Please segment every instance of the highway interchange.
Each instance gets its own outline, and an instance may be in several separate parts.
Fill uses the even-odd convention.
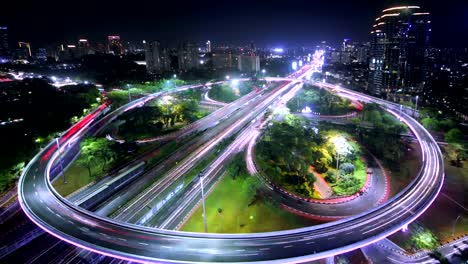
[[[30,218],[49,233],[77,246],[106,255],[133,261],[200,262],[286,262],[303,262],[338,254],[361,247],[383,238],[397,231],[423,213],[436,197],[443,183],[443,159],[437,144],[426,130],[406,113],[401,112],[398,105],[332,85],[315,83],[364,102],[376,102],[406,123],[418,139],[423,153],[422,167],[415,179],[407,188],[384,204],[370,211],[348,218],[319,226],[285,231],[254,234],[202,234],[163,230],[125,223],[100,216],[79,208],[57,194],[50,185],[49,172],[50,168],[58,156],[58,151],[44,161],[43,156],[54,145],[51,144],[35,157],[27,167],[20,181],[19,190],[20,204]],[[206,154],[203,149],[217,144],[222,138],[234,135],[258,116],[279,97],[303,81],[302,77],[309,75],[311,69],[306,68],[295,76],[284,78],[272,78],[271,81],[279,81],[287,83],[264,96],[252,95],[255,99],[247,110],[250,114],[237,116],[238,121],[227,124],[222,135],[212,138],[210,142],[194,151],[190,162],[184,162],[173,170],[168,172],[163,179],[169,179],[183,175],[184,164],[195,164],[195,160]],[[151,98],[142,98],[114,112],[94,125],[100,128],[124,111],[140,106],[155,96]],[[237,144],[247,141],[254,134],[243,130],[233,142]],[[70,140],[79,141],[87,131],[87,127]],[[218,167],[213,165],[212,170],[216,171]],[[228,147],[226,151],[236,149]],[[184,210],[190,206],[186,205]]]

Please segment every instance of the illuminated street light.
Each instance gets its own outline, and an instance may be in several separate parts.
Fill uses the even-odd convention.
[[[403,226],[402,230],[403,232],[407,232],[408,228],[408,225],[407,224]]]
[[[131,102],[132,101],[131,94],[130,84],[126,84],[127,90],[128,90],[128,94],[129,102]]]
[[[418,107],[418,101],[419,97],[420,96],[416,95],[415,109],[416,112]]]
[[[263,68],[261,72],[264,74],[266,73],[266,70],[264,69]]]
[[[164,96],[162,97],[162,101],[165,105],[166,104],[170,103],[173,99],[173,97],[169,95]]]
[[[176,78],[178,76],[175,74],[174,73],[173,78]]]
[[[231,83],[233,86],[237,86],[239,84],[239,80],[237,79],[233,79],[231,82]]]
[[[339,169],[339,161],[340,155],[346,155],[350,153],[350,149],[351,147],[345,138],[341,136],[335,136],[330,139],[330,141],[334,144],[336,153],[337,153],[337,162],[336,169]]]
[[[297,70],[298,65],[296,61],[293,61],[292,64],[292,68],[294,71]]]
[[[205,198],[203,184],[203,172],[200,172],[198,176],[199,176],[200,180],[201,189],[202,199],[203,213],[204,225],[205,233],[209,232],[208,231],[207,220],[206,211],[205,202]]]
[[[229,80],[230,78],[229,74],[228,76],[227,74],[225,77],[226,80]]]

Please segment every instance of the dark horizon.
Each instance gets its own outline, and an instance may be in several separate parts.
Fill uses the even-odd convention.
[[[9,26],[10,42],[20,41],[30,41],[33,48],[86,38],[94,42],[105,42],[107,35],[120,35],[124,41],[158,40],[169,45],[173,45],[181,41],[188,40],[199,42],[209,40],[215,45],[222,43],[237,44],[254,42],[259,46],[273,45],[286,46],[312,45],[323,40],[333,44],[340,43],[345,37],[358,41],[368,41],[371,28],[374,20],[382,10],[391,6],[399,5],[402,1],[374,1],[370,3],[363,0],[341,2],[336,0],[330,0],[324,3],[311,3],[311,1],[296,1],[289,5],[277,1],[259,2],[237,1],[233,4],[219,3],[210,0],[194,3],[171,3],[157,4],[153,2],[135,1],[128,3],[119,3],[108,1],[93,1],[84,0],[67,6],[57,1],[25,1],[5,4],[6,14],[2,14],[0,25]],[[422,11],[430,12],[432,21],[432,47],[468,47],[468,35],[463,33],[468,31],[468,7],[468,2],[461,0],[448,0],[441,4],[439,0],[409,1],[405,4],[420,5]]]

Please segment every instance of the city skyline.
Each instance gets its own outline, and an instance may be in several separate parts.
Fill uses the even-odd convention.
[[[211,40],[215,46],[220,43],[235,44],[254,42],[259,46],[286,46],[309,45],[324,40],[332,44],[340,43],[343,38],[350,38],[357,41],[370,41],[368,28],[372,26],[375,14],[380,13],[383,9],[401,4],[419,5],[430,13],[434,20],[433,29],[432,45],[436,47],[464,47],[468,45],[468,37],[459,33],[468,31],[468,22],[462,18],[468,15],[468,3],[460,0],[449,0],[444,6],[436,6],[436,1],[384,1],[377,3],[368,3],[364,1],[343,2],[331,1],[324,3],[312,3],[302,2],[287,5],[277,2],[251,3],[240,1],[230,5],[207,1],[202,4],[184,3],[179,6],[168,3],[158,6],[140,2],[124,5],[113,5],[106,3],[94,3],[83,1],[78,5],[68,9],[55,1],[36,3],[32,2],[26,5],[7,3],[8,13],[0,19],[0,25],[9,27],[10,42],[14,40],[31,42],[36,47],[71,41],[81,38],[89,39],[93,42],[104,42],[107,35],[120,35],[124,41],[158,40],[171,46],[186,40],[200,42]]]

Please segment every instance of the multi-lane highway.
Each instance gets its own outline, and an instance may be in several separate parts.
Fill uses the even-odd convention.
[[[440,151],[431,135],[418,123],[405,113],[399,113],[397,105],[375,98],[338,87],[332,87],[340,92],[366,102],[377,102],[408,125],[419,141],[422,152],[422,165],[421,170],[410,185],[386,203],[365,213],[331,223],[311,227],[285,231],[251,234],[209,234],[191,233],[154,229],[115,221],[109,218],[99,216],[77,207],[56,193],[50,183],[50,168],[58,156],[58,151],[44,159],[44,155],[49,152],[54,144],[49,145],[29,163],[19,182],[18,195],[22,208],[33,221],[49,233],[77,246],[103,254],[132,261],[205,262],[245,262],[256,261],[273,263],[302,262],[334,255],[367,245],[383,238],[397,231],[416,218],[426,210],[438,194],[443,181],[443,161]],[[301,77],[310,72],[303,71],[280,81],[302,82]],[[142,98],[140,104],[152,98]],[[126,107],[136,107],[135,103]]]

